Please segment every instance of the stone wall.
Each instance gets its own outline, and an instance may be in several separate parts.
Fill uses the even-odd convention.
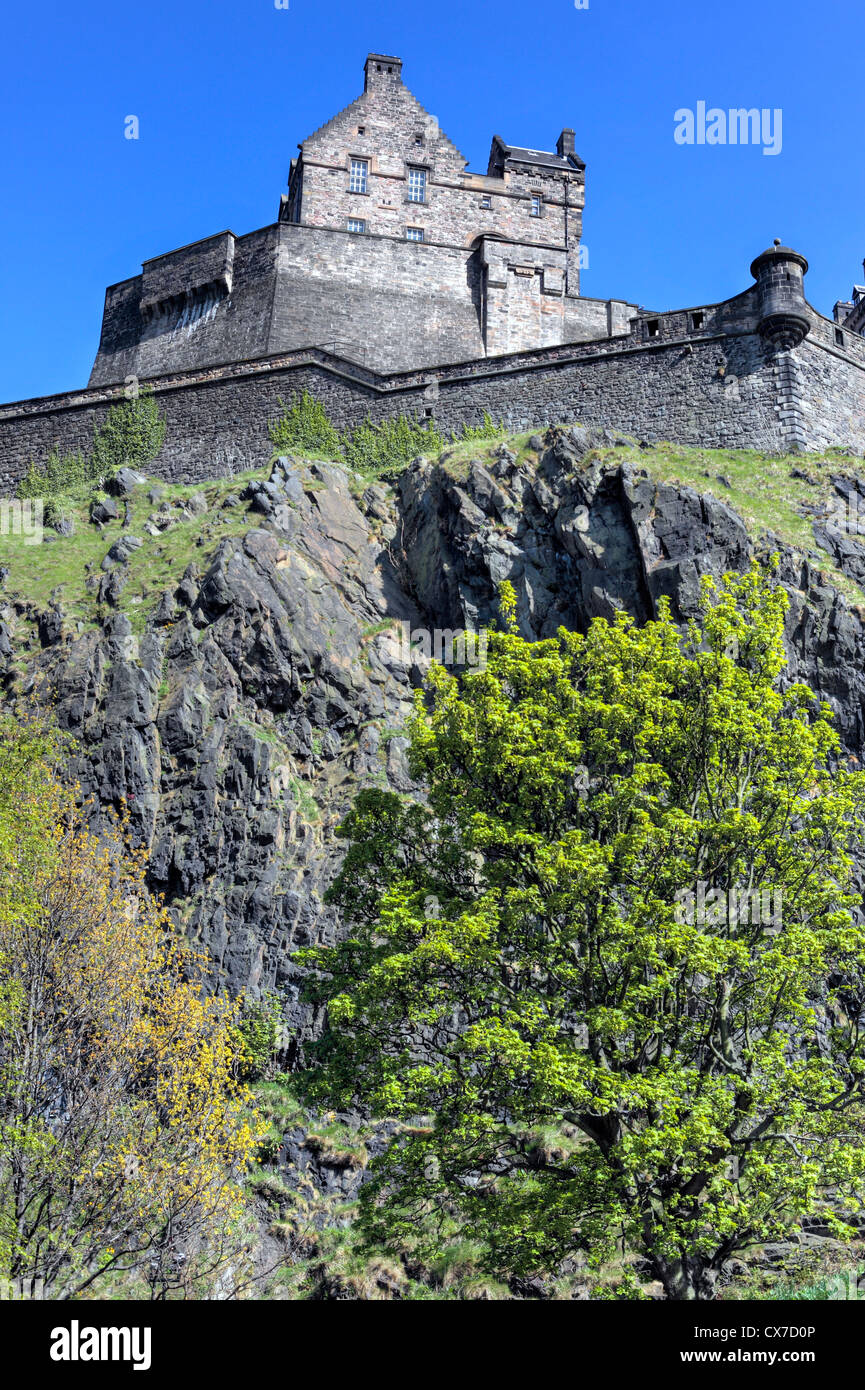
[[[268,351],[272,353],[310,346],[324,346],[342,357],[387,371],[466,360],[484,355],[481,316],[480,268],[477,256],[468,248],[440,246],[284,223],[279,224],[275,290]]]
[[[865,452],[865,365],[853,360],[848,351],[843,354],[808,337],[796,351],[799,398],[805,438],[809,449],[823,449],[835,446],[849,448],[860,454]],[[865,360],[865,342],[861,356]]]
[[[343,427],[399,414],[432,419],[444,430],[481,422],[485,410],[514,430],[563,421],[608,424],[633,433],[711,447],[751,447],[775,453],[798,447],[818,451],[835,444],[865,453],[865,342],[841,351],[830,341],[832,325],[814,314],[815,330],[793,353],[775,353],[756,332],[734,326],[747,320],[748,295],[722,305],[665,316],[655,337],[646,339],[644,322],[634,321],[629,335],[414,371],[378,374],[325,351],[303,349],[243,363],[156,378],[151,384],[167,420],[166,441],[155,471],[178,481],[198,480],[266,464],[270,451],[266,422],[278,413],[280,399],[306,388],[323,400],[334,422]],[[112,401],[122,399],[122,387],[94,389],[0,407],[0,487],[9,492],[32,458],[43,460],[53,446],[64,452],[86,447]],[[692,322],[696,313],[706,325],[726,321],[727,331],[673,338],[669,321]]]
[[[90,386],[122,383],[130,374],[146,380],[168,373],[245,361],[301,347],[326,347],[346,359],[387,372],[453,362],[627,331],[634,307],[615,301],[584,300],[564,295],[565,251],[485,238],[481,246],[419,243],[384,235],[356,235],[343,230],[282,222],[239,238],[227,232],[146,263],[143,274],[108,288],[100,344]]]
[[[584,166],[571,147],[567,156],[507,147],[496,136],[487,174],[468,172],[464,156],[402,82],[400,60],[369,55],[364,93],[306,139],[292,165],[289,196],[281,201],[278,223],[237,238],[229,230],[145,261],[142,273],[107,289],[100,345],[89,384],[96,386],[243,361],[293,349],[329,345],[343,357],[388,372],[536,348],[611,332],[608,310],[583,310],[579,298],[579,252],[585,189]],[[364,162],[365,187],[351,188],[351,161]],[[488,306],[484,246],[495,261]],[[411,170],[424,171],[423,195],[409,183]]]
[[[100,346],[89,384],[96,387],[122,381],[129,375],[149,378],[176,371],[245,360],[268,353],[271,315],[276,283],[275,268],[279,231],[275,225],[235,239],[230,232],[146,263],[144,274],[111,287],[107,290]],[[184,294],[182,286],[212,285],[227,246],[223,239],[230,237],[232,244],[231,289],[214,290],[208,298]]]
[[[231,292],[236,238],[232,232],[226,231],[185,248],[145,261],[142,268],[142,290],[141,307],[146,315],[162,310],[170,302],[183,302],[192,294],[215,286],[227,294]]]

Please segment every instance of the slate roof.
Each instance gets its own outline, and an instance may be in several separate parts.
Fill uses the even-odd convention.
[[[512,162],[525,163],[566,170],[573,168],[575,164],[579,167],[583,167],[583,161],[575,154],[571,157],[563,157],[551,152],[535,150],[524,147],[515,147],[503,145],[505,157]]]

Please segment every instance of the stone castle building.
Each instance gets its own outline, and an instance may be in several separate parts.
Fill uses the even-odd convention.
[[[87,389],[0,406],[0,490],[12,488],[33,460],[89,447],[94,431],[134,378],[149,385],[167,419],[166,441],[156,469],[178,480],[201,479],[266,463],[270,451],[267,424],[290,396],[306,388],[322,400],[338,427],[404,414],[449,429],[480,422],[486,410],[515,430],[561,421],[610,424],[635,434],[709,446],[747,446],[780,453],[837,446],[865,453],[865,286],[826,319],[805,299],[806,258],[778,241],[751,263],[753,283],[730,300],[650,313],[626,301],[588,299],[579,294],[586,167],[576,152],[574,130],[565,127],[549,152],[513,146],[494,136],[486,173],[472,173],[459,149],[404,85],[399,58],[369,54],[362,94],[300,144],[275,223],[245,235],[224,232],[144,262],[141,273],[107,289],[99,348]]]
[[[486,174],[469,173],[465,157],[403,83],[401,59],[370,53],[364,66],[364,93],[300,144],[276,224],[239,237],[228,231],[144,262],[142,273],[107,290],[101,342],[89,384],[103,385],[133,374],[142,377],[307,347],[322,347],[383,372],[452,362],[627,332],[633,305],[580,298],[580,250],[586,167],[575,151],[573,129],[563,129],[552,152],[510,146],[494,136]]]
[[[834,307],[834,315],[835,321],[851,332],[855,332],[865,336],[865,283],[854,285],[850,301],[838,301]],[[865,261],[863,261],[863,279],[865,279]]]

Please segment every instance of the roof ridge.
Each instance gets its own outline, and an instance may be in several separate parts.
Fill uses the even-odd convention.
[[[402,84],[411,101],[418,109],[422,114],[435,122],[437,128],[441,135],[464,162],[468,167],[468,161],[462,151],[442,127],[437,117],[428,111],[406,85]]]
[[[441,136],[467,167],[469,162],[454,140],[445,132],[437,117],[428,111],[404,83],[400,83],[410,103],[427,119],[435,122],[436,128]],[[301,146],[310,140],[323,133],[352,110],[358,106],[369,93],[364,91],[309,134],[304,140],[300,142]]]
[[[317,128],[313,129],[310,133],[300,144],[302,145],[324,131],[347,113],[360,102],[367,93],[363,92],[338,111],[330,118]]]

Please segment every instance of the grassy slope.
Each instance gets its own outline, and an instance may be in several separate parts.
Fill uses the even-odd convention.
[[[816,547],[809,520],[800,511],[802,503],[828,503],[833,495],[829,476],[848,469],[851,462],[838,456],[773,458],[752,451],[698,449],[662,443],[649,449],[612,447],[592,454],[608,462],[629,462],[648,471],[655,479],[681,483],[712,495],[737,510],[755,539],[768,531],[795,548],[819,555],[822,568],[852,604],[864,603],[865,593],[840,573],[831,558]],[[179,509],[192,494],[203,493],[208,505],[204,514],[176,521],[158,537],[148,536],[143,525],[160,504],[147,501],[148,486],[139,486],[131,500],[131,524],[127,532],[144,541],[128,562],[129,579],[119,603],[139,630],[164,589],[174,587],[192,559],[202,567],[221,538],[242,534],[259,520],[249,517],[245,505],[221,510],[226,495],[239,492],[252,476],[267,476],[268,469],[190,486],[161,484],[164,499]],[[120,520],[107,524],[102,532],[88,521],[89,496],[62,499],[63,512],[75,522],[75,535],[66,538],[47,530],[47,543],[26,546],[20,537],[0,534],[0,564],[9,568],[3,595],[42,610],[57,599],[72,618],[87,626],[100,618],[94,585],[87,587],[88,576],[99,575],[100,565],[112,542],[125,532]],[[464,476],[470,459],[489,457],[503,441],[464,441],[444,450],[443,466],[456,477]],[[529,446],[529,433],[506,437],[504,442],[530,466],[537,458]],[[357,491],[369,480],[351,476]],[[792,474],[805,472],[812,482]]]

